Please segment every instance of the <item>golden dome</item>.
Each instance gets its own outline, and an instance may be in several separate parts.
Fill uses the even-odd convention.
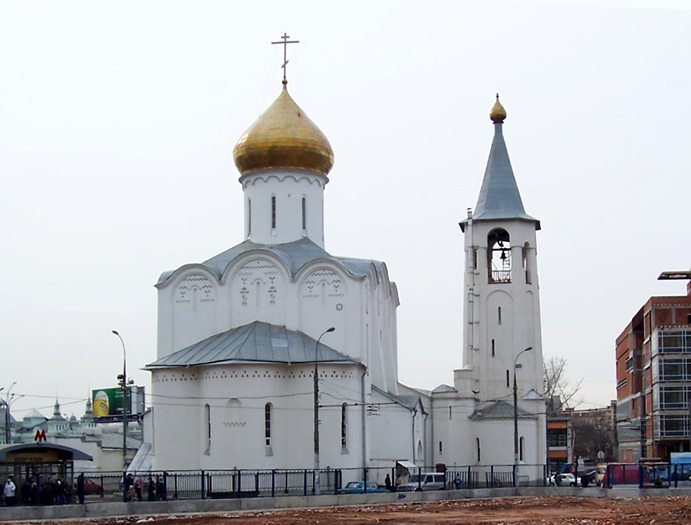
[[[495,123],[503,123],[507,115],[505,110],[499,101],[499,95],[497,92],[496,97],[496,101],[492,108],[490,112],[490,119]]]
[[[334,165],[334,154],[328,139],[292,99],[285,86],[278,97],[239,139],[233,150],[234,162],[242,175],[258,170],[273,168],[303,169],[317,172],[326,176]]]

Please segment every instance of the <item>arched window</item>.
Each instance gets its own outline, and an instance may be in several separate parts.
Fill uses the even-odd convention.
[[[524,461],[524,437],[520,437],[519,444],[519,459],[520,461]]]
[[[271,199],[271,229],[275,231],[276,225],[276,196],[272,196]]]
[[[343,402],[341,409],[341,448],[347,448],[347,404]]]
[[[495,229],[490,232],[488,236],[488,283],[511,283],[511,253],[510,238],[508,232],[502,229]]]
[[[266,403],[265,408],[264,419],[264,423],[265,445],[267,447],[271,446],[271,430],[272,408],[272,403]]]

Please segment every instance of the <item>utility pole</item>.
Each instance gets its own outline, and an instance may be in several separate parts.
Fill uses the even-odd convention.
[[[518,487],[519,457],[519,448],[518,425],[517,400],[517,382],[516,371],[518,364],[518,357],[525,352],[532,350],[533,347],[528,347],[517,354],[514,361],[513,372],[513,414],[514,436],[514,486]]]
[[[130,386],[127,379],[126,350],[124,341],[120,335],[116,330],[112,330],[112,333],[116,335],[120,340],[123,350],[123,372],[117,376],[118,380],[123,392],[123,404],[122,413],[123,435],[122,454],[123,466],[123,473],[127,468],[127,447],[128,425],[128,420],[129,404],[128,406],[129,394],[128,396]]]
[[[314,392],[314,405],[313,409],[314,413],[314,487],[315,496],[320,494],[320,481],[319,477],[320,471],[320,449],[319,426],[319,395],[318,372],[318,358],[319,344],[322,337],[327,334],[335,331],[335,327],[330,327],[320,335],[316,343],[315,352],[313,382]]]

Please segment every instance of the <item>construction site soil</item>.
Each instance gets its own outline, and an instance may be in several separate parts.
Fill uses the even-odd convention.
[[[626,525],[643,524],[648,525],[691,524],[691,497],[605,498],[550,497],[545,496],[449,501],[407,504],[352,506],[263,511],[232,512],[204,514],[165,515],[73,520],[51,520],[50,524],[65,525],[167,524],[172,525],[237,525],[252,524],[281,525],[344,524],[530,524],[555,525],[569,524]],[[47,522],[23,521],[27,525]]]

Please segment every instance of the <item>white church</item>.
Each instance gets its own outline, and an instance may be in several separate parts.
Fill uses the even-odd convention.
[[[494,138],[478,202],[461,223],[465,247],[464,341],[453,386],[442,385],[430,392],[413,389],[398,382],[397,325],[398,290],[383,261],[335,256],[326,251],[324,224],[324,193],[335,158],[328,139],[289,95],[285,78],[279,96],[239,139],[233,153],[244,195],[244,241],[201,263],[191,263],[161,275],[158,282],[158,358],[146,367],[152,373],[152,407],[145,420],[145,449],[154,470],[313,468],[315,459],[315,369],[318,377],[318,456],[321,468],[393,467],[398,461],[430,468],[441,462],[447,466],[544,464],[546,459],[539,293],[535,239],[541,223],[525,213],[501,131],[506,114],[498,99],[489,114],[494,124]],[[517,406],[518,435],[514,436],[513,374],[518,375]]]

